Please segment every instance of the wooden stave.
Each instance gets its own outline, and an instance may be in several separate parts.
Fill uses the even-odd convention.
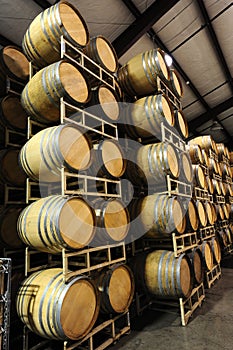
[[[202,253],[199,247],[195,247],[197,248],[193,248],[191,252],[187,254],[191,262],[192,266],[192,271],[194,279],[194,282],[198,285],[203,282],[204,278],[204,270]],[[195,267],[195,264],[197,259],[194,258],[197,256],[198,256],[201,264],[201,268]],[[197,273],[200,268],[200,276],[197,275]]]
[[[219,241],[217,238],[218,237],[212,237],[210,241],[211,248],[213,253],[214,262],[218,264],[221,262],[221,249]]]
[[[205,267],[205,268],[208,271],[212,270],[213,266],[213,255],[210,243],[207,241],[203,241],[201,246],[201,250]],[[207,256],[206,251],[206,247],[208,247],[208,252],[209,256]],[[208,259],[210,260],[207,260]]]

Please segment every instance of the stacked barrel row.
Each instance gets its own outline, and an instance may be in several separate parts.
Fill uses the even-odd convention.
[[[223,228],[223,224],[228,226],[228,222],[230,214],[231,207],[230,203],[227,203],[232,193],[232,185],[230,173],[229,158],[229,153],[227,148],[222,144],[216,144],[210,135],[206,135],[192,139],[187,146],[192,160],[194,172],[194,180],[193,195],[199,215],[201,225],[199,233],[199,237],[208,254],[210,263],[206,267],[207,270],[212,270],[215,264],[219,264],[221,259],[220,251],[223,246],[231,243],[232,237],[231,227]]]
[[[72,60],[60,60],[60,46],[61,34],[69,42],[77,48],[84,51],[93,60],[87,63],[90,70],[98,70],[100,65],[112,75],[117,69],[117,57],[108,40],[101,36],[89,39],[88,29],[84,20],[76,8],[67,2],[62,2],[51,7],[36,17],[28,28],[23,41],[23,50],[31,65],[34,74],[21,93],[21,102],[26,114],[40,126],[41,130],[29,139],[22,148],[18,157],[20,166],[30,181],[37,182],[44,197],[27,205],[18,217],[17,224],[18,235],[24,244],[41,252],[56,254],[65,249],[73,252],[88,246],[102,246],[123,241],[128,232],[129,226],[128,213],[120,198],[99,199],[98,193],[88,199],[77,195],[61,196],[61,167],[71,174],[82,174],[87,178],[92,177],[97,183],[100,177],[112,180],[117,179],[124,173],[125,163],[121,148],[117,141],[110,138],[104,138],[95,132],[95,128],[100,128],[103,120],[113,123],[119,118],[118,96],[114,90],[89,74]],[[117,264],[85,276],[81,275],[70,280],[65,284],[63,280],[63,270],[59,268],[45,269],[32,274],[22,282],[17,295],[17,312],[20,319],[34,332],[45,338],[79,340],[88,334],[101,314],[108,318],[110,314],[120,314],[127,311],[134,293],[134,280],[130,268],[123,264]],[[82,113],[73,107],[85,108],[100,119],[96,124],[92,124],[92,135],[83,127],[74,123],[82,121]],[[68,105],[65,116],[70,117],[70,123],[60,124],[60,101],[62,97]],[[46,188],[49,188],[53,195],[48,195]],[[72,187],[77,192],[79,184]],[[33,312],[28,315],[34,304]],[[91,106],[98,104],[96,108]]]
[[[191,160],[188,152],[174,144],[179,139],[188,137],[187,126],[181,107],[180,98],[182,94],[182,86],[177,72],[167,66],[164,52],[157,48],[132,58],[128,63],[121,67],[118,73],[119,83],[126,95],[127,106],[122,113],[122,135],[127,134],[127,168],[125,177],[129,179],[134,187],[132,197],[129,206],[129,210],[131,218],[131,239],[135,240],[143,236],[143,239],[151,239],[161,243],[169,238],[173,232],[178,236],[188,232],[190,228],[192,232],[198,228],[197,213],[191,209],[191,205],[187,211],[187,206],[190,201],[189,195],[183,196],[169,194],[168,175],[171,180],[171,190],[173,190],[177,180],[185,186],[192,186],[193,174]],[[161,249],[155,250],[151,249],[146,253],[136,254],[130,261],[136,280],[136,290],[138,294],[148,293],[153,296],[170,298],[179,297],[185,298],[189,297],[194,285],[201,283],[203,278],[202,257],[200,250],[191,251],[189,255],[182,253],[176,258],[172,246],[170,251]],[[176,137],[171,139],[174,143],[162,140],[162,132],[161,123]]]

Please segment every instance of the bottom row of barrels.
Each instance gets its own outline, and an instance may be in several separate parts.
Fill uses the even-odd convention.
[[[25,325],[34,332],[45,338],[61,340],[69,339],[74,340],[80,339],[87,335],[94,326],[99,314],[120,314],[126,312],[132,302],[136,284],[136,291],[140,293],[145,292],[158,297],[178,298],[179,297],[188,298],[195,284],[199,284],[203,281],[204,269],[208,270],[213,267],[213,262],[219,263],[221,259],[221,250],[217,239],[213,238],[210,242],[203,242],[202,247],[193,249],[190,254],[182,254],[176,258],[173,252],[165,250],[157,250],[147,253],[143,253],[131,258],[128,266],[124,264],[117,264],[93,273],[92,276],[79,275],[65,284],[63,280],[63,270],[59,268],[53,268],[35,272],[22,282],[16,296],[16,307],[18,315]]]

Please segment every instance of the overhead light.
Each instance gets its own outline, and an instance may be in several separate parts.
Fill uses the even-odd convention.
[[[167,54],[165,54],[165,60],[168,66],[170,67],[172,65],[173,61],[171,56]]]
[[[210,129],[212,131],[218,131],[223,130],[223,127],[217,122],[219,121],[213,121],[213,123]]]

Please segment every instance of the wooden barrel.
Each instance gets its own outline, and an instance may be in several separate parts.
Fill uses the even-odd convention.
[[[26,180],[26,176],[19,166],[18,160],[19,154],[19,150],[14,148],[8,148],[10,149],[6,149],[0,150],[0,183],[5,184],[5,183],[12,186],[22,187],[25,186]]]
[[[196,137],[188,142],[190,143],[188,144],[196,144],[200,145],[201,148],[207,151],[210,150],[214,151],[215,147],[215,144],[211,135],[203,135],[205,136],[200,136]]]
[[[119,83],[123,90],[130,96],[144,96],[152,93],[157,90],[157,76],[166,81],[170,79],[170,75],[168,67],[165,60],[165,52],[158,48],[141,53],[137,55],[131,59],[124,65],[119,69],[118,73],[118,77]]]
[[[18,235],[25,244],[33,247],[38,250],[51,253],[55,253],[60,252],[64,248],[69,250],[82,248],[89,244],[93,238],[96,228],[95,229],[96,220],[94,211],[90,206],[87,201],[80,197],[64,197],[54,195],[37,200],[25,208],[21,213],[18,220]]]
[[[104,177],[109,176],[107,177],[117,178],[121,177],[124,173],[126,168],[126,162],[124,153],[122,148],[118,142],[114,140],[110,139],[106,139],[97,144],[94,144],[91,154],[92,161],[92,165],[88,171],[91,175],[99,177]]]
[[[128,104],[125,110],[123,110],[121,121],[125,124],[125,128],[127,132],[131,138],[140,138],[144,139],[152,136],[156,139],[161,140],[162,139],[161,130],[161,123],[167,124],[173,126],[175,122],[174,117],[174,112],[171,104],[168,98],[165,94],[159,94],[141,98],[133,103]]]
[[[219,241],[216,237],[212,237],[210,243],[213,255],[214,261],[215,263],[219,264],[221,260],[221,249]]]
[[[91,90],[91,99],[89,103],[87,105],[87,112],[88,112],[106,120],[113,122],[118,120],[120,116],[120,99],[114,90],[109,87],[103,84],[96,87]],[[100,122],[96,121],[97,126],[99,126]]]
[[[188,128],[188,124],[183,112],[181,111],[183,110],[175,110],[174,114],[175,118],[175,126],[178,132],[182,139],[186,139],[188,137],[189,133]]]
[[[162,297],[183,297],[187,298],[190,294],[193,286],[193,279],[191,273],[191,264],[189,259],[187,255],[183,254],[176,258],[173,252],[161,250],[150,252],[147,256],[145,264],[145,282],[149,292],[154,295]]]
[[[185,212],[186,222],[186,231],[189,232],[194,232],[198,229],[199,225],[199,218],[195,202],[191,197],[188,201],[183,201],[184,208]]]
[[[90,90],[89,85],[81,69],[67,61],[63,60],[52,64],[36,73],[24,88],[21,97],[21,103],[28,115],[40,122],[46,124],[57,123],[60,119],[60,98],[63,97],[66,101],[72,105],[80,107],[87,103],[90,99]],[[74,109],[66,107],[68,114],[76,113]]]
[[[220,163],[218,163],[220,168],[221,168],[221,177],[222,175],[223,179],[226,179],[226,176],[231,176],[230,172],[229,171],[229,166],[226,164],[222,162]]]
[[[148,237],[164,237],[169,236],[170,233],[175,232],[182,234],[185,230],[186,224],[184,209],[182,203],[179,198],[175,196],[171,197],[163,194],[153,194],[140,199],[135,200],[132,204],[129,209],[130,210],[131,224],[132,231],[141,235],[146,232]]]
[[[210,175],[217,174],[218,174],[218,166],[216,161],[212,158],[210,158],[209,161],[209,165],[208,170],[209,168],[209,173]]]
[[[220,187],[221,195],[225,196],[227,192],[226,184],[221,181],[219,181],[219,182]]]
[[[5,127],[19,131],[25,131],[27,127],[27,117],[26,113],[21,104],[20,101],[19,97],[12,95],[8,95],[1,99],[0,102],[0,124]]]
[[[195,144],[189,144],[191,145],[187,145],[186,148],[189,153],[192,163],[193,164],[203,164],[204,161],[201,148],[199,145]]]
[[[203,165],[205,165],[207,167],[209,167],[209,158],[207,154],[207,150],[206,152],[203,148],[202,151],[203,161]]]
[[[22,284],[18,292],[16,304],[18,315],[22,321],[29,329],[43,337],[51,339],[62,340],[68,339],[76,340],[81,338],[88,334],[97,319],[99,312],[99,301],[97,291],[95,287],[88,277],[81,275],[74,278],[65,284],[63,281],[63,270],[60,268],[52,268],[34,273],[27,278]]]
[[[214,223],[217,221],[217,214],[215,205],[213,203],[209,202],[210,208],[211,206],[212,214],[212,215]]]
[[[153,182],[153,185],[162,185],[166,183],[166,176],[169,175],[173,178],[177,178],[180,172],[180,168],[177,150],[173,145],[169,143],[161,142],[161,143],[145,145],[140,147],[136,155],[136,163],[143,172],[145,177],[145,182]]]
[[[96,217],[97,227],[98,227],[93,242],[92,240],[92,245],[97,245],[94,243],[105,245],[111,243],[123,241],[127,235],[129,228],[129,215],[128,211],[123,202],[119,199],[111,199],[105,200],[101,198],[92,201],[92,205],[95,211]]]
[[[56,182],[60,181],[61,177],[60,169],[64,166],[72,171],[85,170],[91,165],[91,145],[89,140],[80,127],[69,124],[64,124],[58,126],[47,128],[34,135],[22,148],[19,155],[20,164],[28,176],[32,179],[36,181],[40,180],[42,182]]]
[[[229,227],[226,227],[225,230],[226,237],[227,243],[227,245],[232,244],[233,239],[232,236],[232,232]]]
[[[180,166],[181,172],[180,177],[181,181],[184,180],[184,182],[189,184],[193,182],[193,172],[192,163],[188,152],[182,152],[180,155]]]
[[[183,94],[183,88],[182,83],[180,77],[178,73],[175,69],[170,69],[170,77],[169,86],[172,91],[176,96],[176,97],[181,98]]]
[[[223,210],[225,219],[227,219],[228,220],[230,216],[228,210],[227,206],[225,205],[227,204],[223,204],[221,205]]]
[[[194,186],[195,186],[202,189],[207,189],[208,186],[204,172],[202,168],[199,164],[194,164],[196,165],[192,165],[194,175],[193,180],[193,182]]]
[[[100,65],[103,68],[111,73],[117,72],[116,71],[118,67],[118,59],[115,50],[110,42],[103,36],[99,35],[91,38],[89,42],[86,46],[84,50],[85,54],[90,57],[93,61]],[[92,69],[96,68],[92,64]]]
[[[207,186],[208,184],[208,190],[210,194],[213,194],[214,192],[214,187],[212,179],[208,176],[206,176]]]
[[[215,204],[215,206],[217,217],[218,219],[223,220],[225,219],[225,213],[224,215],[223,207],[219,204]]]
[[[227,155],[225,147],[226,146],[222,143],[217,143],[216,145],[218,152],[219,160],[223,159],[222,158],[222,156],[225,156],[226,158]]]
[[[187,254],[191,262],[192,268],[192,274],[194,279],[194,283],[195,283],[198,285],[203,282],[204,276],[204,271],[202,253],[200,249],[200,248],[197,247],[193,249],[192,250],[191,252]]]
[[[215,221],[215,218],[213,214],[213,211],[211,203],[207,202],[202,203],[204,204],[204,206],[207,216],[207,225],[210,224],[208,225],[213,225]]]
[[[98,289],[100,296],[100,311],[105,314],[120,313],[127,311],[133,299],[135,286],[134,282],[134,278],[133,274],[131,270],[127,265],[123,264],[116,264],[100,272],[100,274],[96,281],[96,285]]]
[[[197,200],[196,203],[197,210],[200,223],[202,227],[205,227],[207,224],[207,216],[203,202],[199,200]]]
[[[232,185],[228,183],[224,184],[226,185],[226,194],[230,196],[233,196],[233,192]]]
[[[205,268],[208,270],[212,270],[213,266],[213,255],[210,243],[207,241],[203,241],[203,242],[200,248],[201,250],[204,263]]]
[[[4,206],[0,207],[0,242],[1,246],[6,248],[13,249],[18,249],[23,248],[23,244],[18,235],[17,230],[17,221],[21,211],[23,210],[23,206],[7,205],[9,206]]]
[[[220,182],[218,180],[212,179],[212,181],[214,189],[214,194],[221,195],[222,192],[221,191]]]
[[[8,77],[19,82],[24,83],[28,80],[29,76],[29,63],[27,59],[19,47],[13,46],[6,46],[0,50],[0,96],[6,95],[6,77]]]
[[[36,67],[44,67],[60,59],[60,39],[63,35],[65,39],[78,48],[82,48],[89,42],[89,34],[87,26],[81,15],[75,7],[66,1],[64,1],[50,7],[38,15],[30,24],[24,36],[22,44],[23,49],[30,62],[31,60]]]

